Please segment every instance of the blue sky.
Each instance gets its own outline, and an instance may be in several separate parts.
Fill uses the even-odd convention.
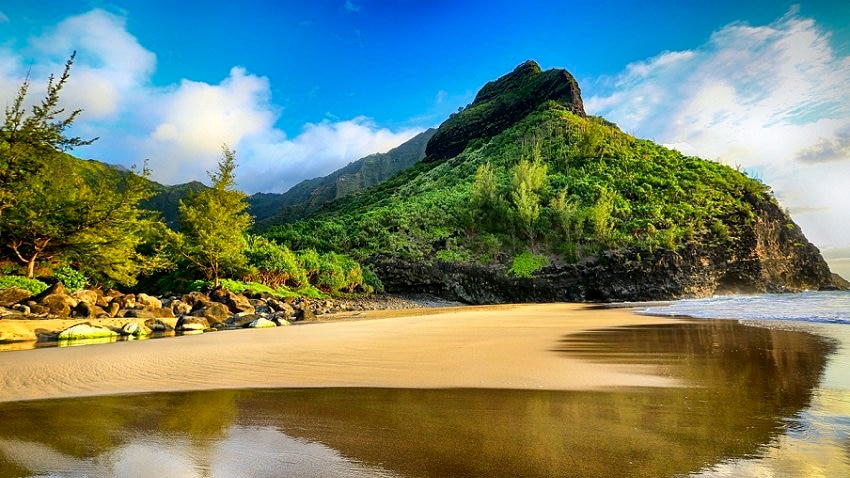
[[[49,73],[56,72],[73,49],[79,54],[65,98],[69,106],[85,108],[74,132],[102,139],[75,154],[127,165],[149,157],[155,179],[171,184],[201,178],[217,162],[222,141],[238,149],[240,187],[248,191],[283,191],[302,179],[323,175],[366,154],[389,149],[468,103],[483,83],[496,78],[527,59],[536,59],[543,68],[566,67],[579,81],[588,110],[620,124],[626,131],[700,156],[740,166],[766,181],[812,240],[824,250],[834,269],[850,274],[850,123],[850,1],[608,2],[345,0],[307,2],[207,1],[200,8],[195,2],[8,0],[0,4],[0,93],[7,99],[29,71],[35,97]]]

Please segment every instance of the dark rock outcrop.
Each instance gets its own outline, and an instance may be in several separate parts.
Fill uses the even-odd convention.
[[[451,158],[461,153],[472,140],[490,138],[502,132],[548,101],[555,101],[581,116],[585,115],[580,89],[574,77],[564,69],[554,69],[543,71],[536,62],[529,60],[519,66],[512,72],[494,81],[489,82],[480,90],[472,103],[442,123],[427,145],[425,161],[435,161]]]
[[[807,240],[798,226],[773,202],[764,202],[757,205],[760,212],[746,234],[733,242],[708,246],[691,243],[675,251],[660,249],[653,251],[636,248],[609,251],[594,259],[575,264],[552,265],[544,268],[531,279],[516,278],[508,275],[505,267],[462,264],[437,261],[430,264],[408,262],[388,257],[374,257],[371,262],[388,291],[399,293],[430,293],[444,298],[473,304],[519,302],[576,301],[639,301],[711,296],[717,294],[775,292],[827,289],[832,287],[833,280],[827,264],[816,247]]]
[[[32,293],[27,290],[15,287],[12,288],[0,289],[0,307],[10,307],[31,297]]]

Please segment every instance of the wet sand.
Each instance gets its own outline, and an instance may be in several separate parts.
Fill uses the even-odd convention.
[[[450,308],[437,310],[387,311],[357,315],[342,314],[329,322],[271,329],[227,331],[164,339],[74,347],[41,349],[0,353],[0,402],[24,400],[150,392],[164,392],[243,388],[310,388],[315,387],[452,388],[556,390],[586,390],[634,386],[666,387],[680,384],[653,365],[590,362],[556,352],[563,336],[608,327],[672,323],[672,319],[634,315],[627,309],[596,309],[577,304],[547,304]]]

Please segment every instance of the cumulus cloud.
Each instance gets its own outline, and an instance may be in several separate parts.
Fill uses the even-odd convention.
[[[186,79],[167,86],[152,85],[151,78],[156,68],[156,55],[142,46],[126,28],[126,18],[100,9],[64,19],[42,35],[32,38],[23,50],[14,51],[0,47],[0,94],[11,99],[29,69],[32,82],[31,96],[36,99],[44,92],[44,80],[51,73],[59,73],[70,52],[78,51],[71,78],[62,96],[68,108],[85,108],[74,128],[74,134],[86,137],[101,137],[101,141],[75,152],[80,155],[122,165],[139,164],[148,158],[154,179],[168,184],[207,179],[206,171],[213,169],[220,158],[220,147],[224,143],[237,150],[238,167],[237,176],[241,188],[249,192],[266,191],[281,192],[301,180],[326,174],[362,156],[391,149],[416,134],[418,130],[391,131],[364,117],[307,124],[297,136],[290,138],[274,125],[283,111],[272,102],[269,80],[236,65],[218,84]]]
[[[850,139],[850,57],[832,48],[829,34],[812,19],[800,17],[795,9],[779,19],[763,27],[734,22],[713,33],[706,43],[692,50],[665,52],[647,60],[629,65],[621,74],[601,80],[599,89],[584,102],[589,112],[602,115],[618,124],[625,130],[642,137],[648,137],[681,151],[757,171],[763,180],[773,187],[782,204],[801,213],[794,216],[814,243],[825,246],[850,244],[850,224],[838,218],[850,216],[850,196],[845,188],[850,179]]]

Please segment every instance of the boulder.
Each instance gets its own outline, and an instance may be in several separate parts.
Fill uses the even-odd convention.
[[[135,295],[131,294],[126,294],[121,296],[113,298],[112,302],[118,304],[121,309],[132,309],[136,307],[136,299]]]
[[[207,306],[193,311],[191,315],[198,317],[206,317],[212,322],[223,322],[229,318],[231,314],[229,308],[224,304],[216,302],[210,302]]]
[[[96,291],[85,289],[81,289],[72,293],[71,296],[77,300],[81,302],[85,302],[91,305],[97,305],[99,295]]]
[[[170,332],[174,330],[171,326],[162,321],[158,319],[149,319],[144,322],[145,326],[153,332]]]
[[[57,337],[58,340],[73,340],[88,339],[110,337],[114,337],[119,335],[118,333],[110,329],[103,327],[95,326],[89,323],[78,323],[60,332]]]
[[[265,328],[276,327],[277,325],[276,323],[266,318],[260,317],[248,323],[245,327],[250,328]]]
[[[236,313],[245,312],[254,313],[254,307],[250,302],[248,298],[241,294],[237,294],[222,288],[217,288],[210,292],[210,300],[227,305],[231,312]]]
[[[113,302],[110,302],[105,310],[107,315],[110,317],[117,317],[118,314],[121,309],[120,305],[115,301],[111,301]]]
[[[136,300],[137,306],[141,306],[147,310],[158,310],[164,308],[161,300],[157,298],[143,293],[141,293],[136,296]]]
[[[149,310],[143,309],[122,309],[118,314],[119,317],[130,318],[139,318],[150,319],[158,317],[154,312]]]
[[[28,305],[20,304],[15,304],[10,308],[13,310],[21,313],[22,314],[27,315],[32,314],[31,309]]]
[[[274,313],[270,318],[270,320],[272,320],[280,326],[287,326],[292,325],[290,321],[287,319],[290,318],[286,316],[281,313]]]
[[[296,309],[294,317],[295,321],[309,321],[316,320],[316,316],[312,310],[311,310],[307,304],[301,304],[305,308]]]
[[[145,326],[146,325],[141,325],[136,322],[126,322],[121,328],[121,334],[127,336],[142,336],[147,335],[152,331]]]
[[[188,331],[202,331],[210,328],[209,322],[206,318],[197,316],[183,315],[177,321],[175,330],[183,332]]]
[[[56,294],[65,295],[69,295],[68,291],[66,290],[64,286],[61,282],[57,282],[49,287],[45,290],[35,296],[34,300],[40,303],[42,299],[50,295]]]
[[[67,294],[55,293],[44,296],[40,301],[39,299],[39,304],[47,308],[51,314],[62,316],[69,316],[73,308],[77,306],[78,301]]]
[[[89,302],[84,301],[80,301],[71,311],[71,317],[88,318],[96,318],[100,314],[104,313],[103,309],[96,306]]]
[[[165,318],[175,318],[176,316],[171,308],[167,307],[162,307],[162,308],[155,310],[151,311],[158,317]]]
[[[190,314],[192,310],[192,305],[182,301],[183,300],[175,300],[171,301],[169,305],[172,311],[175,316],[184,315]]]
[[[261,316],[254,314],[247,314],[243,315],[233,315],[223,322],[227,327],[240,328],[247,327],[250,323],[261,317]]]
[[[29,298],[33,295],[30,291],[21,288],[13,287],[12,288],[0,289],[0,307],[10,307]]]
[[[211,299],[207,295],[196,291],[194,291],[184,295],[181,300],[191,306],[193,310],[201,309],[211,302]]]

